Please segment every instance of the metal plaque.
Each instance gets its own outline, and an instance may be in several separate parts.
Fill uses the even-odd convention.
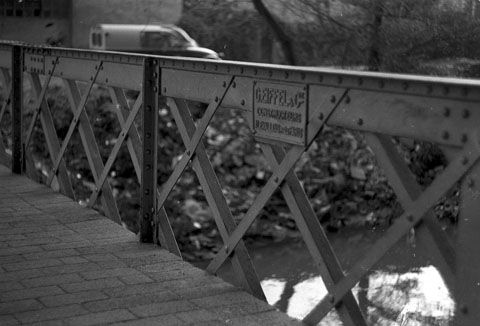
[[[285,143],[305,146],[307,137],[307,88],[303,85],[298,85],[264,82],[254,82],[253,107],[253,128],[256,138],[275,141]]]

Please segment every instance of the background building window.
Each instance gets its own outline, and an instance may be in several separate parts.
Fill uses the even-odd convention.
[[[28,17],[61,18],[67,18],[69,15],[70,5],[70,1],[66,0],[0,0],[0,16],[9,17]]]

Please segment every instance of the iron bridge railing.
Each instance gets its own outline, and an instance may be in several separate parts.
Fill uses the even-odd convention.
[[[345,325],[366,325],[365,319],[352,293],[352,287],[413,227],[426,229],[432,246],[440,249],[447,267],[441,271],[457,300],[454,325],[474,325],[480,318],[480,255],[477,250],[480,245],[480,162],[480,109],[480,81],[439,78],[244,63],[89,51],[35,46],[5,42],[0,44],[0,63],[3,98],[0,108],[0,124],[8,111],[12,117],[11,130],[11,144],[0,138],[0,160],[18,174],[35,169],[29,150],[35,124],[40,121],[52,166],[45,181],[49,185],[56,181],[63,194],[75,198],[64,155],[74,132],[79,132],[95,183],[88,205],[93,206],[99,199],[106,215],[119,223],[120,215],[111,186],[106,180],[122,144],[126,142],[141,189],[140,241],[154,240],[173,253],[181,255],[163,204],[188,165],[192,165],[202,187],[224,244],[206,269],[214,274],[227,260],[231,261],[246,290],[264,300],[264,295],[243,240],[244,235],[274,192],[280,189],[329,292],[304,319],[305,324],[315,325],[334,307]],[[300,182],[293,170],[297,162],[326,125],[343,127],[363,133],[405,211],[376,244],[351,269],[344,271],[335,254]],[[201,139],[215,114],[220,109],[241,111],[273,172],[249,209],[238,223],[234,219]],[[107,161],[103,163],[85,107],[94,84],[108,87],[113,103],[119,108],[117,116],[121,131]],[[448,159],[448,165],[427,188],[421,187],[394,146],[391,137],[404,137],[438,144]],[[165,184],[157,185],[158,102],[160,95],[165,96],[186,149]],[[462,184],[457,237],[454,242],[442,230],[431,207],[458,183]],[[58,139],[50,107],[45,95],[52,79],[62,80],[73,117],[62,143]],[[28,84],[34,101],[34,110],[27,127],[23,119],[24,87]],[[190,112],[191,100],[207,104],[203,116],[195,123]],[[135,101],[130,104],[125,94],[128,89],[140,92]],[[141,133],[136,129],[134,121],[138,114],[142,116]]]

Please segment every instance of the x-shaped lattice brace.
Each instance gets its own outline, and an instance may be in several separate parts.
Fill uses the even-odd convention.
[[[202,142],[200,142],[196,150],[195,155],[192,160],[192,164],[213,214],[218,229],[223,241],[227,241],[230,234],[234,229],[236,224],[222,191],[222,189],[209,159]],[[241,241],[236,248],[231,260],[235,271],[241,273],[239,280],[243,287],[260,299],[266,300],[247,250],[245,244]],[[186,145],[191,142],[196,130],[195,124],[191,116],[187,103],[183,100],[177,100],[169,99],[168,103],[170,107],[183,141]]]
[[[58,171],[58,180],[61,192],[71,198],[75,198],[72,185],[67,170],[66,165],[63,159],[63,152],[60,148],[58,138],[55,132],[55,127],[48,103],[45,98],[46,93],[55,69],[58,59],[54,61],[54,67],[48,72],[47,77],[42,86],[40,78],[37,74],[30,74],[28,75],[31,85],[36,97],[33,114],[24,142],[24,146],[27,163],[32,167],[28,170],[32,170],[33,166],[31,157],[27,150],[32,137],[37,119],[40,117],[42,127],[45,137],[50,157],[53,160],[58,157],[58,161],[55,166],[55,173],[51,173],[48,184],[49,186]]]
[[[476,132],[472,132],[464,148],[449,164],[446,168],[427,188],[420,192],[418,184],[411,180],[411,174],[396,156],[386,138],[373,135],[368,136],[369,143],[378,155],[380,165],[385,169],[388,178],[404,207],[404,212],[386,232],[384,236],[375,243],[365,257],[358,261],[348,274],[336,283],[333,289],[329,290],[329,295],[325,298],[305,317],[304,321],[310,325],[316,325],[331,309],[335,307],[365,274],[404,236],[414,227],[423,220],[429,229],[437,235],[436,244],[441,247],[447,265],[453,270],[453,251],[448,240],[441,235],[436,224],[435,217],[429,213],[433,206],[456,184],[461,181],[473,166],[478,164],[480,157],[480,144]]]
[[[222,102],[232,83],[233,77],[227,76],[219,80],[219,87],[212,93],[212,100],[209,104],[203,116],[200,120],[196,129],[191,136],[187,134],[183,136],[189,136],[188,141],[183,140],[186,148],[185,153],[177,164],[174,170],[162,187],[160,191],[157,190],[157,205],[158,209],[154,216],[154,222],[155,226],[154,231],[154,239],[159,240],[162,245],[177,254],[180,255],[168,218],[164,208],[165,201],[175,185],[183,173],[189,162],[192,160],[204,134],[211,120]],[[179,120],[179,123],[183,125],[182,120]]]
[[[323,277],[328,289],[332,289],[335,283],[345,276],[337,259],[300,183],[293,170],[296,163],[315,138],[321,131],[330,116],[349,91],[342,89],[330,89],[324,97],[332,100],[326,100],[318,106],[312,109],[311,116],[307,126],[308,146],[293,146],[287,152],[281,147],[268,144],[260,145],[273,172],[271,176],[255,201],[227,240],[225,246],[226,250],[219,253],[208,266],[207,271],[214,273],[218,270],[228,257],[237,247],[243,236],[274,192],[279,186],[303,236],[310,252]],[[366,325],[363,315],[350,291],[337,306],[339,312],[345,325]]]
[[[4,93],[4,97],[2,102],[0,104],[0,124],[8,109],[11,107],[12,87],[11,79],[9,71],[7,68],[0,68],[0,76],[2,84],[6,89]],[[0,162],[3,162],[7,164],[10,163],[10,159],[7,155],[5,146],[4,145],[4,141],[2,136],[0,133]],[[10,115],[11,117],[11,110]]]

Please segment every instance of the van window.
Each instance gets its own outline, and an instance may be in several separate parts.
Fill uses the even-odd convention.
[[[92,41],[92,45],[95,46],[101,47],[102,45],[102,40],[101,33],[92,33],[91,35]]]

